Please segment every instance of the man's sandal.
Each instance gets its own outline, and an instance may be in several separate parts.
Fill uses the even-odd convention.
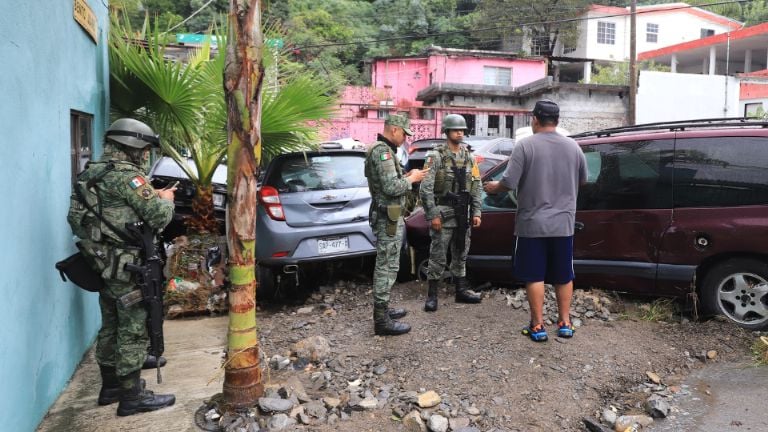
[[[531,323],[522,330],[522,334],[530,337],[532,341],[539,342],[544,342],[548,340],[548,336],[546,330],[542,324],[539,324],[535,326]]]
[[[558,337],[565,338],[570,338],[574,336],[575,328],[571,322],[560,321],[558,324]]]

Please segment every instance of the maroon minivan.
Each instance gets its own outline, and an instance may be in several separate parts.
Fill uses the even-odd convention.
[[[742,327],[753,329],[768,329],[768,122],[742,119],[711,119],[641,125],[573,135],[584,151],[588,167],[588,181],[579,191],[574,248],[574,266],[577,286],[592,287],[649,295],[685,297],[695,293],[705,314],[722,314]],[[483,225],[472,232],[468,264],[468,275],[475,281],[514,282],[512,271],[516,201],[514,192],[497,195],[483,195]],[[424,257],[428,254],[429,234],[423,212],[419,209],[406,220],[408,242]],[[484,180],[500,180],[506,165],[502,164],[485,173]]]

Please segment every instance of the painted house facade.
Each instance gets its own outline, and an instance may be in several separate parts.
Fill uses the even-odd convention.
[[[100,325],[98,297],[61,280],[53,264],[75,252],[72,233],[66,221],[72,179],[84,161],[101,153],[100,139],[108,122],[109,104],[109,70],[107,50],[108,12],[104,2],[89,0],[45,0],[40,2],[20,2],[5,9],[0,17],[0,56],[3,60],[3,77],[0,82],[2,130],[0,168],[0,183],[4,185],[5,209],[0,231],[5,246],[0,249],[0,290],[3,294],[4,311],[0,316],[0,337],[4,344],[0,361],[0,380],[7,390],[0,395],[0,415],[3,419],[3,431],[34,431],[50,406],[64,389],[84,354],[92,344]]]
[[[673,119],[689,119],[693,113],[709,117],[743,117],[768,111],[768,23],[761,24],[649,51],[638,53],[638,60],[652,61],[670,66],[671,73],[644,74],[651,79],[657,80],[659,85],[654,85],[648,80],[644,81],[642,72],[638,92],[638,121],[641,117],[641,110],[648,112],[645,118],[654,121],[661,112],[642,108],[640,104],[643,93],[658,106],[678,106]]]
[[[545,78],[547,71],[546,60],[542,58],[522,58],[512,53],[503,52],[448,49],[433,46],[423,56],[378,58],[371,61],[371,87],[347,87],[342,95],[336,118],[322,129],[322,136],[328,140],[351,138],[366,142],[371,142],[382,129],[384,119],[392,112],[405,112],[410,116],[416,139],[438,137],[443,116],[452,113],[464,114],[472,135],[491,136],[512,136],[515,128],[529,124],[529,111],[515,100],[515,89]]]
[[[742,23],[697,7],[691,7],[685,2],[644,6],[638,6],[636,10],[636,45],[637,53],[658,49],[736,30],[742,27]],[[581,68],[581,74],[585,83],[590,81],[592,63],[603,63],[629,60],[630,54],[630,13],[629,8],[593,4],[581,15],[579,23],[579,37],[576,46],[568,47],[559,42],[554,51],[555,55],[586,60],[577,64],[564,63],[563,67],[570,70]],[[537,47],[529,40],[525,49],[535,55]]]

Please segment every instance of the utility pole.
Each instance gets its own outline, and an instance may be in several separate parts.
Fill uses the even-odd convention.
[[[636,59],[637,55],[636,48],[636,0],[631,0],[630,17],[630,40],[629,81],[629,97],[628,120],[628,125],[635,125],[636,121],[636,108],[637,86],[638,77],[637,70],[637,64]]]

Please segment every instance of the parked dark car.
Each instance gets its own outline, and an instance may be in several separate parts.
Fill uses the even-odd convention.
[[[192,200],[196,194],[196,189],[186,174],[172,158],[166,156],[158,159],[151,168],[149,174],[150,180],[154,188],[163,188],[177,181],[179,182],[174,198],[175,210],[173,219],[163,231],[163,237],[167,242],[178,236],[187,232],[184,222],[192,213]],[[227,190],[227,168],[225,164],[220,164],[215,171],[212,179],[214,212],[216,219],[220,222],[221,234],[224,234]],[[193,160],[188,158],[187,163],[191,170],[196,173],[196,169]]]
[[[507,158],[514,146],[514,140],[509,138],[497,137],[466,137],[464,141],[468,146],[474,155],[481,173],[484,173]],[[445,139],[421,139],[408,144],[407,154],[408,152],[407,169],[419,169],[423,167],[426,157],[426,153],[436,147],[446,142]]]
[[[577,286],[602,288],[639,294],[688,298],[697,295],[704,314],[722,314],[742,327],[753,329],[768,329],[768,146],[768,123],[735,119],[662,123],[604,130],[575,136],[586,156],[589,174],[587,183],[580,188],[576,218],[577,232],[574,239],[574,266]],[[483,197],[483,224],[473,231],[468,261],[469,274],[474,280],[514,283],[512,269],[516,200],[513,192]],[[429,245],[428,228],[422,210],[417,210],[406,221],[408,244],[419,249],[422,258]],[[484,180],[499,180],[506,166],[505,162],[485,174]]]
[[[256,230],[259,289],[261,297],[268,296],[280,287],[280,283],[297,284],[314,274],[328,276],[328,266],[344,260],[375,256],[374,236],[368,222],[371,199],[364,173],[365,152],[360,150],[326,150],[320,151],[287,153],[277,156],[268,164],[258,198]]]

